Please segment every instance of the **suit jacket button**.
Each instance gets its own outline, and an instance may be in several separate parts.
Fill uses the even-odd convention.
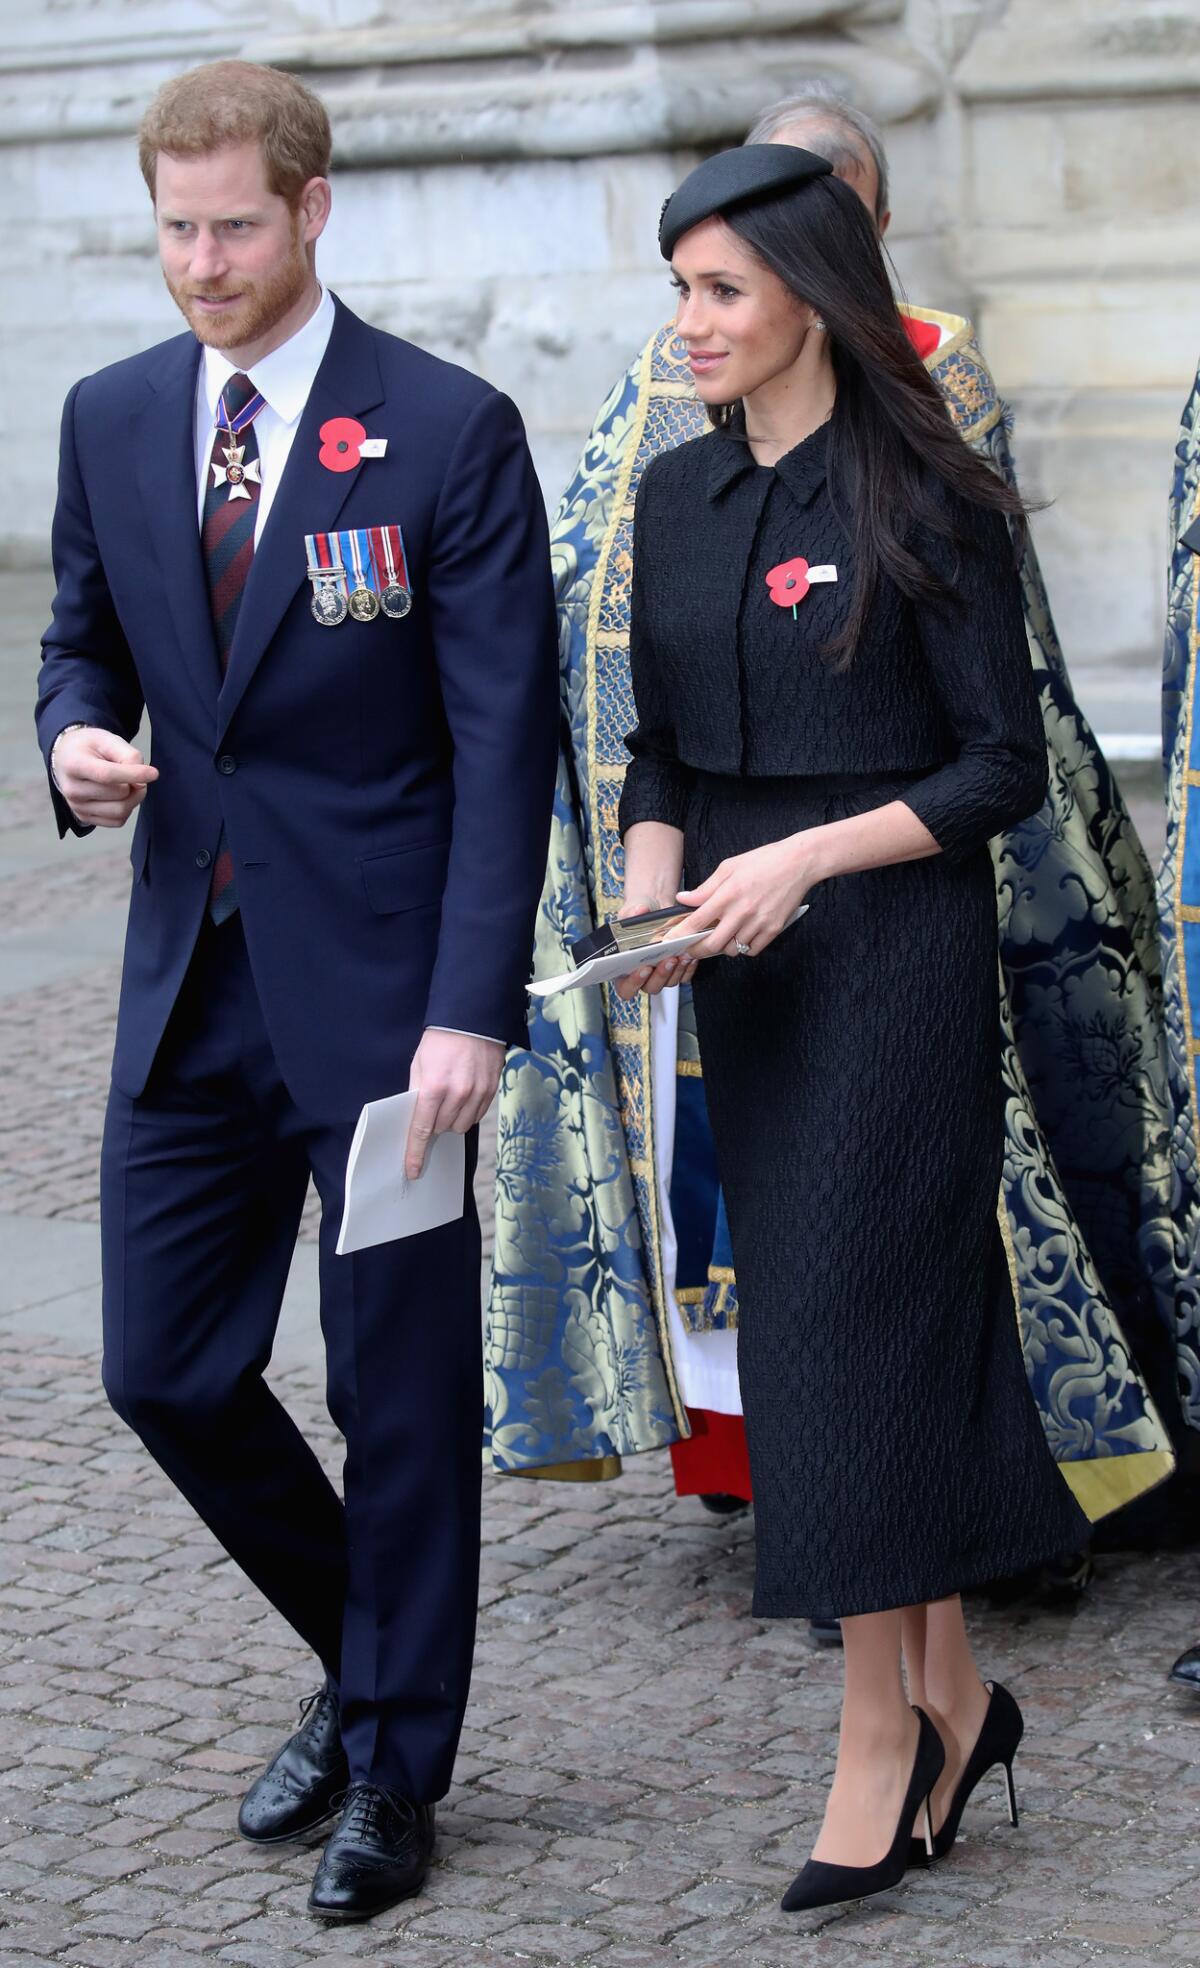
[[[195,856],[195,864],[198,869],[206,869],[210,866],[212,859],[211,853],[206,849],[201,849]]]
[[[237,762],[230,754],[224,754],[219,756],[216,762],[218,770],[222,773],[228,775],[233,774],[237,769]]]

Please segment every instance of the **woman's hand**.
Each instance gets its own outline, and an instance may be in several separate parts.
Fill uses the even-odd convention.
[[[645,967],[616,986],[620,995],[630,1000],[640,988],[655,994],[667,984],[688,981],[700,959],[725,954],[759,954],[769,946],[821,880],[931,857],[941,851],[936,839],[905,802],[898,799],[863,813],[817,826],[723,861],[702,885],[691,891],[678,890],[676,899],[694,911],[687,927],[710,932],[682,959]]]
[[[625,836],[625,889],[620,918],[675,905],[683,860],[683,833],[678,829],[653,821],[636,823]],[[645,965],[638,971],[614,982],[614,988],[623,1001],[630,1001],[643,988],[654,996],[667,986],[686,982],[694,972],[694,963],[669,958],[657,965]]]
[[[697,965],[688,952],[679,957],[668,957],[655,965],[644,965],[638,970],[614,981],[613,987],[621,1000],[630,1001],[643,989],[649,996],[656,996],[667,986],[678,986],[689,981],[694,974]]]
[[[630,1001],[642,990],[655,997],[665,988],[687,983],[694,974],[695,964],[688,953],[679,958],[667,957],[659,965],[644,965],[637,971],[615,981],[613,987],[621,1000]],[[659,909],[672,907],[678,899],[674,893],[626,897],[619,914],[619,919]],[[664,941],[677,932],[669,927],[663,934]]]
[[[695,960],[718,955],[759,954],[771,944],[829,869],[823,865],[822,845],[827,831],[817,827],[722,861],[705,882],[692,891],[680,891],[678,899],[694,910],[688,929],[710,931],[704,942],[695,946]]]

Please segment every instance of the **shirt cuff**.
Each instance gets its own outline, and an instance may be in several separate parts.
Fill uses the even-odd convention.
[[[483,1040],[488,1043],[497,1044],[507,1049],[508,1042],[491,1035],[463,1031],[459,1028],[453,1028],[440,1025],[428,1025],[424,1029],[445,1032],[452,1035],[465,1036]]]

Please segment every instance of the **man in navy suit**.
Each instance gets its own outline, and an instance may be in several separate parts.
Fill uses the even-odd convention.
[[[193,71],[164,87],[144,119],[139,156],[154,202],[163,274],[192,331],[83,380],[66,400],[53,542],[57,588],[36,713],[61,833],[121,825],[136,812],[132,895],[102,1171],[105,1387],[113,1404],[246,1572],[315,1652],[326,1674],[303,1723],[242,1803],[241,1832],[265,1844],[338,1820],[318,1869],[309,1905],[328,1919],[360,1919],[420,1888],[433,1846],[433,1805],[448,1787],[467,1694],[477,1598],[482,1408],[478,1228],[469,1188],[476,1127],[494,1095],[506,1043],[523,1039],[524,985],[547,844],[557,721],[556,645],[545,520],[519,417],[509,400],[470,374],[365,325],[320,286],[314,252],[330,207],[328,118],[314,95],[280,72],[232,61]],[[347,1151],[362,1102],[416,1087],[406,1166],[418,1174],[432,1136],[453,1128],[469,1136],[463,1219],[405,1241],[336,1257]],[[310,1172],[322,1197],[321,1299],[330,1409],[345,1439],[344,1504],[264,1379]],[[404,189],[397,189],[396,238],[372,242],[381,264],[400,241]],[[153,764],[134,744],[148,711]]]

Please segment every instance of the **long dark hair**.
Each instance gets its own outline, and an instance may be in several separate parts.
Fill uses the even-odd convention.
[[[902,328],[878,232],[860,198],[844,181],[825,175],[772,199],[726,215],[727,225],[794,294],[815,309],[829,335],[838,391],[831,423],[829,484],[835,503],[847,516],[855,547],[856,579],[850,614],[825,653],[840,669],[850,662],[869,612],[882,569],[908,597],[951,602],[952,591],[907,544],[916,527],[966,543],[938,492],[938,482],[969,505],[1001,512],[1015,521],[1020,540],[1027,508],[1018,495],[971,450],[954,429],[945,402]],[[727,428],[740,406],[711,407],[710,420]]]

